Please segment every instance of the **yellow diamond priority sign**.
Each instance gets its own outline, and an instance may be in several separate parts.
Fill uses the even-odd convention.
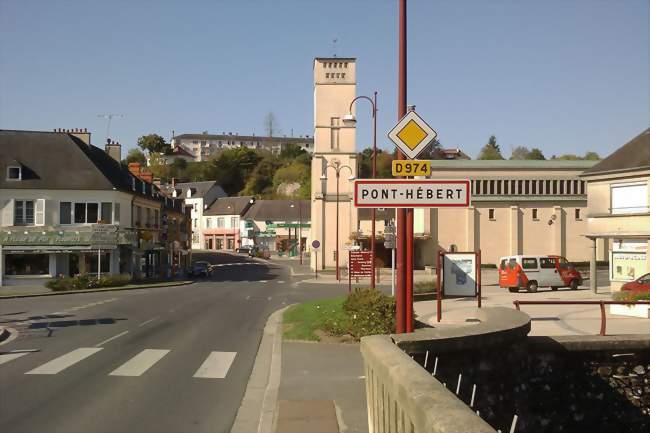
[[[424,148],[436,138],[437,134],[415,111],[410,111],[405,115],[389,133],[388,136],[409,159],[415,159]]]

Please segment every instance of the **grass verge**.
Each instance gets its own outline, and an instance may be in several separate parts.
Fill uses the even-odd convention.
[[[344,318],[343,305],[346,299],[345,297],[318,300],[307,302],[293,306],[286,311],[283,316],[284,326],[283,335],[285,339],[315,341],[320,341],[320,338],[313,332],[319,329],[323,329],[327,320],[339,317]]]

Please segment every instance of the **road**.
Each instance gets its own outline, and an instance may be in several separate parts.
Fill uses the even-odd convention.
[[[346,286],[298,285],[299,277],[292,277],[288,267],[236,255],[206,253],[193,255],[195,260],[207,260],[217,265],[211,278],[186,286],[5,300],[0,306],[0,323],[19,330],[19,338],[0,346],[0,429],[4,433],[33,432],[95,433],[106,432],[229,432],[242,399],[266,321],[270,313],[287,304],[324,296],[335,296],[346,291]]]

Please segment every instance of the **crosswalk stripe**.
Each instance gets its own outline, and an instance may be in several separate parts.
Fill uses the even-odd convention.
[[[196,372],[193,377],[198,378],[225,378],[236,355],[236,352],[224,352],[213,351],[210,354]]]
[[[26,374],[56,374],[65,369],[77,363],[99,351],[103,348],[79,348],[61,356],[25,373]]]
[[[28,352],[24,352],[20,353],[12,353],[0,354],[0,365],[10,361],[12,360],[28,354]]]
[[[112,376],[140,376],[169,352],[169,350],[149,349],[145,349],[137,355],[109,374]]]

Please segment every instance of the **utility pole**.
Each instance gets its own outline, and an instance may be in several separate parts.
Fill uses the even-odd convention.
[[[98,116],[96,117],[108,119],[107,120],[106,137],[104,138],[109,139],[110,137],[110,130],[111,122],[114,117],[117,118],[124,118],[124,114],[111,113],[107,113],[105,114],[98,114]]]

